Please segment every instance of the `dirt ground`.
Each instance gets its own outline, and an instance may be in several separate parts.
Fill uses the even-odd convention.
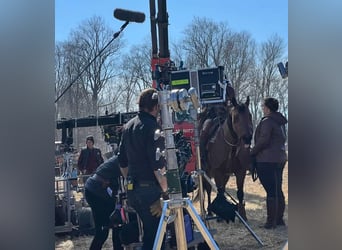
[[[245,186],[245,196],[246,204],[245,206],[248,220],[247,223],[251,229],[262,242],[265,245],[262,247],[247,229],[244,224],[240,222],[238,218],[235,219],[235,223],[218,222],[215,220],[208,221],[208,230],[214,229],[217,232],[212,235],[218,244],[220,249],[225,250],[231,249],[232,250],[238,249],[242,250],[259,249],[283,249],[288,239],[288,166],[286,165],[283,176],[283,190],[286,201],[286,208],[284,216],[284,220],[287,226],[281,226],[272,230],[268,230],[261,227],[266,221],[266,209],[265,192],[259,181],[253,182],[250,175],[246,175]],[[69,235],[56,235],[55,248],[57,250],[69,250],[73,249],[78,250],[84,250],[88,249],[93,236],[86,236],[72,237]],[[235,178],[231,177],[226,188],[227,192],[236,198]],[[112,249],[110,235],[103,248],[103,250],[108,250]],[[199,203],[197,202],[193,204],[199,214],[200,212]],[[213,192],[212,197],[214,198],[216,194]]]

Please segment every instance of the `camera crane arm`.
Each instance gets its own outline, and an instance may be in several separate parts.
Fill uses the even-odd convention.
[[[62,144],[71,144],[73,143],[67,140],[72,140],[73,134],[73,128],[85,127],[106,126],[106,125],[119,126],[124,124],[138,113],[136,112],[130,112],[126,113],[119,113],[103,116],[102,116],[94,117],[96,116],[80,118],[65,119],[57,120],[56,123],[56,130],[62,129]]]

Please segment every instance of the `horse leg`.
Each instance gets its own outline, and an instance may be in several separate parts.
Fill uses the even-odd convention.
[[[209,183],[205,180],[204,179],[203,186],[204,190],[206,191],[208,200],[207,205],[207,214],[208,216],[212,216],[212,212],[210,208],[211,202],[211,194],[212,188],[210,184],[211,183]]]
[[[238,204],[238,212],[242,218],[246,221],[247,221],[246,211],[245,210],[244,191],[243,189],[244,185],[245,175],[245,171],[243,174],[243,171],[240,171],[235,173],[236,178],[237,190],[237,195],[239,203]]]
[[[225,194],[226,185],[228,181],[229,177],[229,174],[228,174],[223,171],[219,171],[219,169],[217,169],[214,176],[215,182],[217,189],[217,196],[224,196]]]

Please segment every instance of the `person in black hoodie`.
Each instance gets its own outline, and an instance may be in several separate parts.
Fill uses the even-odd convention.
[[[261,120],[256,129],[254,137],[254,146],[251,151],[251,155],[255,158],[257,173],[261,183],[263,186],[266,192],[267,220],[263,228],[269,229],[274,228],[278,225],[285,225],[283,218],[285,207],[285,198],[282,189],[282,178],[283,172],[287,159],[286,148],[285,150],[286,134],[285,126],[287,123],[287,119],[278,111],[279,103],[277,99],[269,97],[264,99],[262,106],[264,116]]]
[[[119,178],[121,174],[118,159],[116,155],[115,155],[103,163],[97,168],[95,174],[88,178],[85,184],[85,197],[87,202],[91,208],[94,220],[95,228],[95,235],[90,246],[90,250],[100,250],[108,237],[110,227],[112,227],[112,232],[113,249],[118,250],[123,250],[119,236],[119,229],[112,226],[109,218],[111,214],[115,209],[116,203],[116,195],[118,191],[120,183]]]

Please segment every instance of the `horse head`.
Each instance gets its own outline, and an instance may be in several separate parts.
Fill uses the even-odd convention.
[[[238,103],[234,96],[231,100],[232,105],[228,108],[229,115],[231,118],[231,122],[232,128],[236,135],[238,142],[242,147],[242,145],[246,148],[249,148],[252,139],[253,131],[252,117],[249,108],[249,104],[250,100],[248,95],[246,102],[244,103]]]

